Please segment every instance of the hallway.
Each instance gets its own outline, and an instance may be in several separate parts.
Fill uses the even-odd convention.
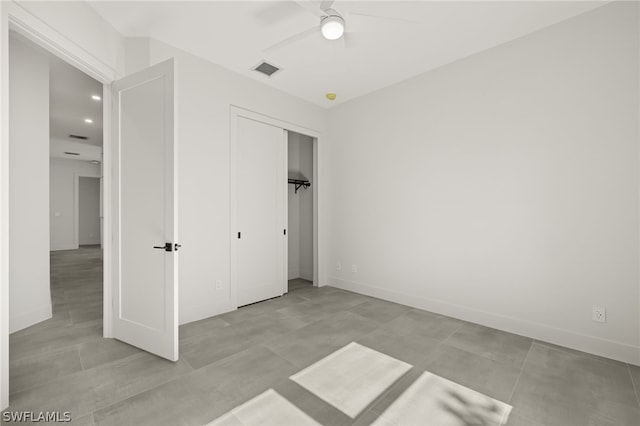
[[[140,351],[128,345],[109,339],[102,339],[103,288],[102,277],[102,251],[99,246],[81,246],[79,250],[51,251],[51,290],[53,318],[10,335],[10,395],[13,400],[20,400],[21,393],[48,382]]]

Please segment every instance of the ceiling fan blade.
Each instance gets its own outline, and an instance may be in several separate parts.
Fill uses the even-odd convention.
[[[263,2],[259,11],[255,14],[256,18],[268,25],[275,25],[305,12],[297,4],[287,1],[274,1],[272,2]]]
[[[363,37],[361,33],[353,32],[345,32],[342,38],[343,46],[347,49],[353,49],[358,47],[358,45],[362,46]]]
[[[311,0],[292,0],[302,8],[314,15],[322,18],[326,16],[326,13],[324,13],[324,10],[319,7],[318,3],[314,2]]]
[[[320,9],[323,11],[327,11],[325,10],[330,9],[333,4],[335,0],[322,0],[322,1],[320,4]]]
[[[405,23],[418,24],[422,24],[421,22],[409,19],[396,17],[392,17],[376,15],[359,13],[355,12],[349,12],[349,16],[354,15],[360,17],[371,19],[384,20],[389,21],[393,21]]]
[[[283,40],[263,50],[263,52],[268,53],[282,48],[297,42],[306,38],[318,32],[319,30],[317,26],[314,27],[286,38]]]

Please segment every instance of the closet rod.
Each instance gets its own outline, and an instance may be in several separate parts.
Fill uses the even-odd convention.
[[[291,184],[295,185],[295,193],[297,194],[298,191],[301,187],[308,188],[312,185],[311,184],[308,180],[288,179],[288,183]]]

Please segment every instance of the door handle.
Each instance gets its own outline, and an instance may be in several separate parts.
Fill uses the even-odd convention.
[[[153,246],[154,249],[163,249],[168,252],[174,251],[173,250],[173,244],[171,243],[165,243],[165,245],[163,246]]]

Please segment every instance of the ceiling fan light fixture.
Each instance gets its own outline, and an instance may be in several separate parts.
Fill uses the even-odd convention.
[[[323,37],[329,40],[336,40],[342,37],[345,29],[344,20],[341,16],[335,15],[329,15],[324,18],[321,22],[321,30]]]

